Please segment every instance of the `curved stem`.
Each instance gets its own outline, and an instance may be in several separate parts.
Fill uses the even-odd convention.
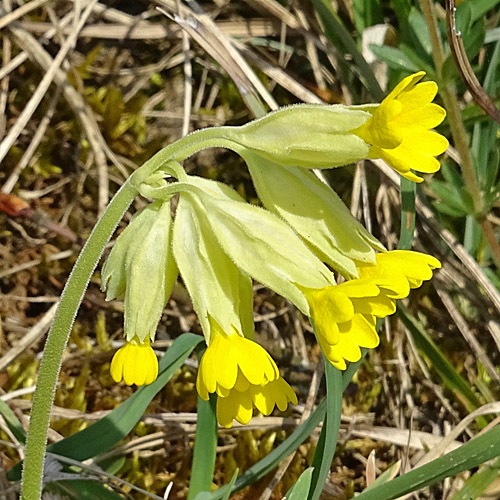
[[[38,375],[37,386],[34,396],[26,447],[26,455],[24,463],[21,496],[22,500],[40,500],[43,486],[43,470],[51,408],[53,404],[57,381],[63,356],[74,320],[93,272],[95,269],[106,244],[110,239],[120,220],[138,192],[137,187],[168,162],[174,160],[180,161],[206,147],[226,147],[232,149],[239,149],[241,145],[221,137],[227,127],[200,130],[164,148],[137,170],[123,185],[111,201],[91,233],[76,262],[63,291],[53,324],[48,334],[44,352]]]
[[[39,500],[42,492],[43,471],[51,407],[53,403],[57,381],[63,355],[73,323],[92,274],[107,243],[125,212],[138,192],[132,185],[133,176],[127,180],[116,194],[97,223],[80,254],[63,291],[53,324],[48,334],[34,395],[26,447],[26,455],[24,463],[21,496],[22,500]]]

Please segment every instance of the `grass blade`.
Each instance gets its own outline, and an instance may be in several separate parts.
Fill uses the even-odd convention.
[[[356,67],[359,72],[362,81],[372,96],[376,101],[382,101],[384,94],[370,67],[358,49],[355,42],[348,31],[339,19],[332,7],[330,0],[311,0],[323,24],[326,35],[333,44],[336,47],[344,54],[350,54],[353,60],[352,68]]]
[[[452,365],[416,319],[409,311],[409,310],[399,302],[398,307],[398,314],[400,318],[411,333],[416,344],[429,360],[431,364],[447,386],[457,394],[462,402],[469,411],[473,410],[481,406],[480,400],[467,381],[460,376]],[[483,424],[486,424],[486,420],[482,419]]]
[[[190,483],[189,487],[188,500],[192,500],[201,492],[210,492],[212,484],[216,457],[217,437],[216,400],[216,395],[211,395],[210,401],[205,401],[198,396],[197,411],[197,423]]]
[[[312,463],[313,470],[312,482],[308,497],[309,500],[318,500],[323,490],[323,487],[328,476],[336,447],[341,418],[342,402],[342,372],[333,366],[329,361],[325,359],[325,372],[327,388],[327,403],[326,416]]]
[[[443,456],[388,482],[366,490],[356,497],[357,500],[392,500],[404,495],[435,483],[441,480],[477,466],[500,455],[500,425],[465,444],[459,448]]]
[[[401,180],[401,197],[402,203],[401,218],[400,237],[398,247],[398,249],[405,250],[411,249],[414,234],[415,224],[415,207],[416,185],[415,183],[402,177]]]

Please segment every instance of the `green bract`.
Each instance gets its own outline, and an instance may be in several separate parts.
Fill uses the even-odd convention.
[[[178,272],[171,249],[171,227],[170,202],[158,200],[139,212],[118,238],[103,268],[102,275],[102,289],[107,291],[106,300],[124,299],[124,324],[126,339],[130,340],[136,337],[142,342],[149,336],[153,340],[159,320],[177,277]]]
[[[243,150],[237,149],[241,155],[245,149],[257,152],[262,156],[284,165],[312,168],[329,168],[354,162],[369,156],[370,145],[351,132],[362,125],[370,118],[371,114],[359,109],[350,109],[341,105],[324,105],[301,104],[280,109],[240,127],[223,127],[224,137],[242,146]]]
[[[385,251],[383,245],[374,237],[355,219],[335,192],[323,183],[311,172],[295,167],[284,167],[253,152],[247,152],[243,155],[247,164],[258,195],[265,207],[280,216],[312,247],[314,252],[325,262],[348,278],[359,276],[355,262],[375,262],[374,249]]]

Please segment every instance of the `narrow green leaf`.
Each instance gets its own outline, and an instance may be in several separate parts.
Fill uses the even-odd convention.
[[[69,497],[78,500],[123,500],[124,497],[110,489],[106,488],[102,483],[94,480],[65,480],[54,483],[59,491],[65,498]]]
[[[312,476],[314,468],[310,467],[302,473],[297,481],[287,493],[283,499],[284,500],[304,500],[307,496],[311,484]]]
[[[398,20],[399,26],[399,32],[404,36],[407,32],[409,14],[411,9],[411,0],[391,0],[390,4],[395,13]]]
[[[308,500],[318,500],[321,494],[330,470],[331,465],[335,452],[341,419],[342,401],[343,390],[342,389],[342,372],[325,359],[325,373],[327,389],[327,408],[326,415],[316,449],[312,464],[314,468],[312,479],[311,488],[308,496]]]
[[[193,460],[191,470],[191,476],[189,486],[188,500],[192,500],[201,492],[210,492],[212,484],[216,457],[217,439],[217,428],[216,407],[217,399],[216,395],[211,395],[210,400],[206,402],[198,396],[197,407],[197,424],[194,445]],[[200,348],[197,353],[198,359],[200,359],[206,349]]]
[[[500,3],[500,0],[474,0],[473,2],[469,2],[471,6],[472,13],[471,18],[473,22],[483,16],[486,12],[494,8],[498,4]]]
[[[382,61],[386,63],[389,67],[393,69],[410,73],[418,71],[420,68],[400,49],[388,46],[383,46],[374,44],[370,44],[370,50]]]
[[[464,485],[450,500],[467,500],[479,498],[481,495],[490,484],[498,478],[500,471],[500,460],[496,459],[492,464],[483,466],[480,470],[469,478]]]
[[[431,56],[432,52],[432,44],[428,28],[424,17],[422,13],[414,7],[410,10],[409,20],[409,24],[414,40],[420,47],[424,52],[427,56]],[[429,57],[425,59],[431,59]]]
[[[471,469],[500,455],[500,425],[465,444],[459,448],[443,456],[390,481],[373,488],[367,489],[356,497],[357,500],[392,500],[435,483],[447,477],[453,476],[463,471]]]
[[[365,29],[376,24],[383,23],[383,9],[380,0],[353,0],[353,4],[354,22],[358,33],[362,34]]]
[[[177,338],[160,361],[159,366],[159,374],[157,380],[150,385],[141,387],[128,399],[124,403],[97,422],[79,432],[47,447],[47,451],[80,461],[84,461],[110,449],[128,434],[140,419],[149,404],[154,397],[166,384],[182,365],[184,361],[191,353],[195,346],[203,340],[202,336],[186,333]],[[9,480],[20,480],[21,462],[9,471]]]
[[[403,250],[407,250],[411,249],[414,235],[415,223],[415,207],[416,185],[415,183],[405,178],[401,178],[401,193],[402,205],[401,216],[400,235],[398,249]]]
[[[405,306],[400,303],[398,305],[398,315],[408,329],[411,333],[415,342],[418,347],[430,361],[431,365],[436,371],[448,387],[459,395],[462,402],[466,407],[470,411],[479,407],[481,403],[477,395],[472,389],[468,382],[460,376],[452,365],[416,319]],[[482,422],[486,423],[483,417]]]
[[[0,414],[4,418],[5,422],[12,433],[21,444],[25,444],[26,438],[26,432],[15,414],[8,405],[7,403],[0,399]]]
[[[370,67],[358,49],[355,42],[348,31],[340,20],[333,8],[330,0],[311,0],[324,26],[325,34],[336,48],[337,47],[343,54],[350,54],[353,60],[352,68],[356,68],[360,75],[363,83],[376,101],[383,100],[384,94]]]

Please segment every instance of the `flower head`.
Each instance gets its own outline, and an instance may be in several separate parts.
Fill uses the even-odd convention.
[[[279,371],[274,361],[266,351],[257,343],[244,337],[234,329],[228,333],[224,332],[215,321],[211,319],[210,323],[212,327],[208,347],[201,360],[197,380],[197,390],[202,399],[208,400],[210,393],[217,393],[217,418],[219,423],[225,427],[231,427],[234,419],[243,424],[248,423],[252,416],[254,406],[265,415],[269,415],[276,405],[283,412],[290,403],[297,404],[297,399],[293,390],[280,376]]]
[[[437,85],[433,81],[418,83],[426,73],[421,71],[403,79],[383,101],[380,105],[370,108],[362,108],[372,112],[372,116],[358,128],[351,131],[371,145],[370,157],[383,159],[404,177],[415,182],[422,182],[422,178],[413,173],[411,169],[425,173],[433,173],[440,169],[439,161],[435,157],[445,151],[448,146],[448,142],[446,138],[436,132],[429,130],[440,124],[446,116],[445,110],[432,102],[437,92]]]
[[[111,362],[110,372],[114,381],[118,383],[123,379],[128,386],[134,384],[138,386],[150,384],[156,380],[158,373],[158,363],[156,355],[151,347],[149,339],[141,342],[137,337],[130,341],[126,341],[125,345],[120,348],[114,355]]]
[[[439,261],[430,255],[409,251],[392,251],[376,254],[376,264],[362,264],[359,269],[360,278],[345,282],[339,285],[313,290],[304,289],[310,307],[311,315],[318,341],[326,358],[338,369],[346,369],[346,361],[353,362],[358,361],[361,356],[360,347],[373,348],[378,345],[379,339],[375,328],[376,318],[382,318],[395,312],[397,300],[409,296],[410,289],[420,287],[422,282],[431,278],[433,269],[441,267]]]

